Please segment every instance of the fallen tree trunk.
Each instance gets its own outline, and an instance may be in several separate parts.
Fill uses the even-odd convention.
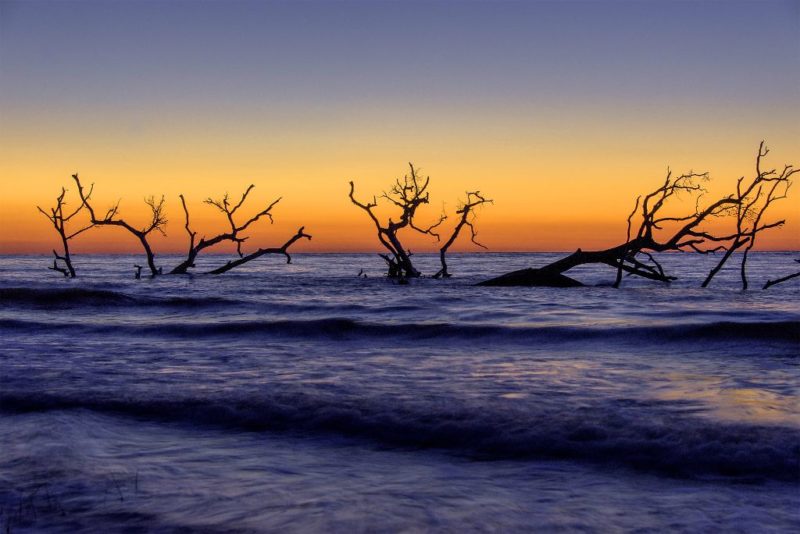
[[[619,287],[623,273],[667,283],[677,278],[667,274],[652,253],[673,251],[706,254],[725,249],[725,254],[703,283],[704,288],[738,248],[745,247],[741,265],[742,289],[748,289],[745,267],[748,253],[760,232],[782,226],[783,220],[767,223],[761,222],[766,211],[775,201],[785,198],[792,175],[800,171],[787,164],[781,172],[761,170],[761,160],[768,152],[762,141],[758,151],[755,177],[747,183],[743,177],[737,181],[736,193],[720,198],[701,210],[699,200],[706,191],[701,183],[708,181],[708,174],[691,172],[674,177],[669,170],[662,185],[646,196],[637,198],[633,210],[627,219],[628,227],[625,243],[602,251],[577,251],[544,267],[524,269],[504,274],[477,284],[484,286],[531,286],[570,287],[584,285],[563,274],[576,266],[590,264],[603,264],[616,268],[616,279],[613,286]],[[732,214],[737,216],[735,232],[728,235],[715,234],[703,227],[711,219]],[[670,202],[683,194],[695,197],[695,210],[685,215],[663,214]],[[638,230],[632,238],[632,221],[638,215]]]
[[[579,287],[585,285],[581,282],[562,273],[580,265],[593,264],[604,264],[631,274],[662,282],[671,282],[675,277],[666,275],[660,267],[655,269],[627,255],[626,252],[642,246],[636,240],[616,247],[601,251],[584,251],[579,249],[570,255],[540,268],[527,268],[507,273],[492,279],[481,282],[476,285],[483,286],[530,286],[553,287]],[[626,258],[621,263],[620,258]]]
[[[268,254],[281,254],[286,257],[287,263],[291,263],[291,257],[288,251],[289,247],[301,238],[305,238],[310,240],[312,236],[304,232],[304,227],[301,227],[294,236],[289,239],[285,244],[280,247],[262,248],[250,254],[244,256],[234,261],[230,261],[226,264],[213,270],[208,272],[208,274],[222,274],[253,260]]]

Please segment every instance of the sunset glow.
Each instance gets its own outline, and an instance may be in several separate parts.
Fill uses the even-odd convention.
[[[202,202],[206,197],[237,196],[252,182],[251,210],[279,196],[274,225],[258,224],[247,246],[273,246],[304,225],[314,240],[297,244],[296,251],[369,251],[378,249],[369,220],[347,200],[347,182],[353,180],[361,197],[378,195],[413,162],[431,177],[431,203],[419,215],[434,222],[444,207],[451,214],[466,190],[480,190],[495,201],[478,215],[479,238],[493,251],[535,251],[601,247],[620,242],[634,198],[657,187],[667,171],[710,171],[712,194],[732,192],[737,176],[751,176],[758,143],[766,139],[771,167],[800,161],[800,62],[797,42],[799,5],[795,2],[622,2],[459,3],[430,3],[302,2],[118,3],[0,2],[0,174],[4,187],[0,219],[1,253],[47,253],[58,241],[36,206],[50,206],[63,185],[74,193],[69,176],[77,171],[86,183],[95,183],[95,203],[100,209],[122,198],[121,214],[134,224],[145,224],[144,196],[167,196],[168,236],[153,239],[158,253],[184,251],[186,240],[178,194],[185,194],[199,233],[211,233],[225,220]],[[761,236],[759,249],[800,249],[800,204],[794,191],[774,208],[771,219],[788,218],[785,228]],[[75,240],[74,252],[136,252],[139,246],[126,232],[98,228]],[[435,242],[424,236],[409,239],[414,251],[435,250]],[[464,240],[453,250],[476,250]]]

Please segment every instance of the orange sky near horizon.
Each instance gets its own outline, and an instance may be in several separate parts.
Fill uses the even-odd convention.
[[[85,185],[95,182],[94,205],[99,212],[121,198],[121,216],[136,226],[143,225],[148,215],[142,199],[147,195],[167,196],[167,237],[153,235],[152,241],[158,253],[183,253],[188,245],[178,193],[184,193],[190,208],[193,229],[208,237],[224,229],[224,218],[216,209],[201,202],[207,197],[219,198],[227,191],[237,200],[249,183],[257,185],[240,212],[246,217],[279,196],[283,198],[274,210],[275,224],[262,220],[254,227],[245,249],[279,245],[302,224],[315,239],[295,244],[295,252],[379,251],[371,221],[347,199],[349,179],[356,183],[356,197],[365,200],[389,187],[393,179],[407,170],[399,156],[374,154],[369,160],[352,155],[352,165],[345,150],[319,158],[286,153],[262,158],[254,152],[249,160],[241,149],[233,147],[230,154],[212,155],[200,149],[196,159],[181,151],[172,157],[132,159],[122,162],[115,157],[93,158],[91,151],[76,159],[88,161],[80,174]],[[495,202],[480,211],[477,224],[480,241],[492,251],[561,251],[604,248],[624,241],[625,219],[637,195],[661,185],[667,164],[654,164],[655,156],[612,143],[585,145],[583,152],[570,156],[557,146],[531,142],[529,154],[524,146],[496,149],[494,155],[464,148],[454,153],[427,151],[416,163],[431,180],[431,203],[419,210],[419,225],[434,222],[443,209],[451,215],[444,232],[455,222],[454,208],[466,189],[479,189]],[[20,151],[0,163],[3,176],[13,176],[13,195],[3,195],[0,253],[47,253],[59,244],[57,235],[35,206],[49,207],[63,184],[68,190],[68,198],[74,204],[76,190],[66,168],[68,157],[53,157],[40,162],[33,152],[22,158]],[[702,157],[702,147],[677,147],[672,170],[710,170],[709,199],[733,189],[737,175],[753,175],[754,147],[729,156],[726,147],[718,147],[713,157]],[[770,220],[786,218],[786,227],[761,234],[759,250],[800,250],[800,222],[797,199],[790,198],[775,204]],[[72,241],[75,253],[139,253],[139,242],[119,228],[95,228]],[[405,233],[411,249],[421,252],[437,250],[436,240],[410,231]],[[767,163],[776,167],[791,159],[789,152],[778,147],[770,153]],[[481,251],[463,236],[452,251]],[[689,164],[705,159],[710,165]],[[221,246],[215,251],[231,251],[230,247]],[[400,161],[392,165],[382,163],[391,159]],[[720,228],[733,222],[721,220]]]
[[[94,206],[99,212],[121,198],[121,215],[135,227],[146,223],[144,197],[166,195],[169,235],[152,239],[156,253],[182,253],[188,246],[178,194],[186,195],[198,235],[213,235],[225,221],[203,199],[239,195],[250,183],[257,185],[242,213],[247,215],[280,195],[273,225],[259,221],[246,248],[280,245],[303,224],[315,238],[295,244],[296,252],[378,251],[372,221],[348,200],[348,181],[355,181],[359,199],[382,193],[412,162],[431,178],[431,203],[419,212],[419,224],[435,221],[444,207],[451,214],[466,190],[479,190],[495,202],[478,214],[479,239],[492,251],[563,251],[609,247],[625,240],[625,221],[636,197],[659,187],[667,170],[711,172],[710,198],[732,192],[738,176],[752,176],[758,144],[763,138],[771,149],[766,166],[800,165],[800,47],[796,46],[800,3],[781,0],[766,2],[395,2],[95,2],[16,2],[0,2],[0,254],[49,253],[59,238],[35,206],[50,207],[63,185],[75,203],[70,174],[78,172],[86,184],[95,183]],[[770,220],[786,218],[786,226],[759,236],[759,250],[800,250],[800,194],[794,189],[772,209]],[[71,242],[75,253],[137,253],[140,245],[125,230],[109,228],[88,231]],[[436,240],[409,232],[408,244],[416,252],[437,250]],[[452,251],[479,251],[464,235]]]

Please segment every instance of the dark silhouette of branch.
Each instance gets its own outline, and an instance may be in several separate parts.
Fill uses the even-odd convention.
[[[632,220],[638,209],[641,198],[639,195],[636,200],[634,207],[627,219],[627,223],[626,246],[622,256],[625,257],[629,255],[630,250],[629,246],[631,238]],[[616,278],[613,287],[618,288],[621,283],[624,269],[623,268],[623,262],[619,262],[618,265]]]
[[[271,212],[272,208],[281,201],[280,197],[241,224],[237,224],[234,219],[234,215],[244,203],[251,191],[255,186],[251,184],[242,195],[240,200],[233,205],[227,192],[221,200],[207,198],[204,202],[217,208],[224,214],[231,230],[219,234],[209,239],[203,237],[196,243],[196,232],[191,230],[188,209],[183,195],[180,196],[185,216],[185,228],[189,236],[189,248],[186,259],[173,269],[169,274],[185,274],[189,268],[194,267],[195,260],[199,253],[205,249],[212,247],[222,242],[229,241],[236,243],[238,254],[240,258],[244,257],[241,246],[249,237],[240,237],[240,233],[244,232],[249,226],[263,217],[267,217],[271,223],[274,222]]]
[[[756,176],[749,184],[741,177],[737,182],[736,193],[722,197],[702,208],[700,202],[705,191],[703,183],[708,180],[708,174],[691,172],[675,177],[669,170],[663,184],[648,195],[637,198],[634,209],[628,219],[628,229],[625,243],[602,251],[578,251],[544,267],[518,270],[483,282],[478,285],[516,285],[569,287],[583,284],[563,274],[578,265],[591,264],[605,264],[616,268],[615,288],[619,286],[624,273],[662,282],[670,282],[676,278],[667,273],[652,253],[672,251],[691,252],[705,254],[725,250],[725,254],[701,285],[706,286],[735,250],[745,247],[741,265],[742,288],[747,288],[746,267],[747,254],[755,244],[756,237],[760,232],[783,225],[785,221],[763,222],[764,215],[771,204],[785,197],[790,185],[789,178],[799,170],[788,165],[779,173],[774,170],[763,171],[761,167],[762,159],[768,152],[762,141],[759,148],[756,164]],[[736,215],[736,232],[726,235],[715,234],[704,228],[704,224],[711,219],[728,215]],[[678,216],[663,214],[670,201],[682,195],[695,196],[694,212]],[[640,221],[638,231],[632,237],[632,225],[638,211]]]
[[[700,198],[705,191],[703,183],[709,179],[707,173],[687,173],[675,177],[670,170],[661,186],[643,197],[637,198],[634,209],[628,220],[629,228],[625,243],[605,250],[597,251],[577,251],[544,267],[518,270],[480,283],[479,285],[498,286],[511,286],[515,285],[534,286],[569,287],[583,285],[578,281],[563,274],[576,266],[587,264],[604,264],[614,268],[617,274],[615,286],[619,285],[622,276],[621,272],[661,282],[670,282],[676,278],[666,273],[651,252],[681,251],[708,252],[702,248],[705,242],[720,240],[701,228],[708,219],[724,215],[737,201],[729,196],[720,199],[701,209],[699,205]],[[697,197],[694,212],[681,216],[670,216],[661,214],[672,200],[684,194],[692,195]],[[638,210],[640,219],[638,229],[635,235],[631,237],[632,222]]]
[[[761,169],[762,159],[770,152],[762,140],[759,147],[756,162],[756,173],[750,184],[746,183],[744,177],[740,177],[737,181],[735,200],[736,232],[731,237],[730,241],[725,247],[725,252],[719,261],[711,270],[701,286],[706,288],[736,250],[744,247],[740,267],[740,273],[743,291],[748,288],[746,269],[748,254],[755,244],[757,236],[762,231],[782,226],[786,221],[780,220],[768,223],[761,223],[768,208],[777,200],[784,199],[791,185],[790,176],[800,171],[787,164],[779,174],[775,169],[765,170]]]
[[[471,242],[480,247],[486,249],[487,247],[477,241],[477,232],[474,226],[475,219],[477,215],[475,209],[486,203],[492,203],[493,201],[482,196],[479,191],[466,192],[466,200],[459,207],[456,212],[460,217],[449,238],[440,249],[440,261],[442,266],[440,270],[435,274],[433,278],[449,278],[451,275],[448,271],[446,260],[446,253],[458,237],[463,227],[468,227],[470,231],[470,236]],[[446,216],[444,215],[438,224],[445,220]]]
[[[145,202],[151,211],[151,218],[148,224],[140,229],[134,227],[124,220],[118,217],[119,209],[119,201],[113,206],[108,209],[102,218],[98,218],[93,208],[89,202],[89,196],[85,194],[77,173],[72,176],[77,186],[79,194],[90,215],[92,224],[98,226],[115,226],[123,228],[135,236],[140,242],[145,252],[148,266],[153,277],[162,271],[155,266],[154,253],[148,241],[148,235],[156,231],[166,236],[164,228],[167,223],[164,211],[165,199],[163,195],[157,202],[155,196],[145,197]],[[90,193],[93,188],[93,183],[90,187]]]
[[[209,272],[209,274],[222,274],[255,259],[267,254],[281,254],[286,257],[287,263],[291,263],[291,257],[288,251],[289,247],[301,238],[305,238],[311,240],[312,236],[304,232],[304,227],[301,227],[294,236],[293,236],[280,247],[274,248],[262,248],[250,254],[242,256],[238,260],[230,261],[224,265]]]
[[[800,276],[800,271],[774,280],[768,280],[765,284],[762,289],[767,289],[772,286],[792,279]],[[795,259],[796,262],[800,263],[800,259]]]
[[[62,187],[60,195],[56,199],[56,206],[47,211],[37,205],[37,210],[49,219],[59,236],[62,243],[63,253],[59,254],[54,248],[53,253],[54,257],[53,266],[48,269],[62,273],[65,277],[76,278],[76,272],[72,263],[69,245],[69,241],[93,226],[92,222],[88,225],[76,231],[72,232],[67,232],[67,223],[80,213],[86,204],[86,200],[91,196],[91,188],[87,193],[85,197],[81,196],[81,203],[77,208],[65,214],[64,209],[67,204],[65,198],[67,190]],[[60,267],[59,262],[63,262],[64,266]]]
[[[399,231],[408,227],[418,232],[440,238],[434,230],[446,219],[444,215],[435,223],[427,228],[422,228],[417,225],[414,220],[417,210],[421,205],[429,203],[429,194],[427,190],[431,177],[427,177],[422,181],[412,163],[409,163],[410,173],[397,180],[389,191],[380,196],[400,210],[399,218],[396,222],[391,218],[383,225],[374,211],[378,204],[375,197],[369,202],[364,203],[355,199],[355,187],[353,181],[349,181],[350,187],[349,197],[352,203],[366,212],[376,227],[378,239],[382,246],[387,250],[389,254],[378,254],[388,263],[388,277],[401,279],[419,277],[420,273],[414,266],[411,260],[412,253],[401,242],[398,235]]]

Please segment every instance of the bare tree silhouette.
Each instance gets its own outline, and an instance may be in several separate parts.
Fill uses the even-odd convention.
[[[251,254],[243,255],[238,260],[230,261],[224,265],[209,272],[209,274],[222,274],[232,269],[240,266],[248,262],[268,254],[281,254],[286,257],[287,263],[291,263],[291,257],[288,251],[289,247],[301,238],[305,238],[311,240],[312,236],[304,232],[304,227],[300,227],[294,236],[293,236],[280,247],[265,248],[261,248]]]
[[[185,217],[185,228],[189,236],[189,248],[186,259],[169,272],[172,274],[184,274],[193,267],[196,258],[200,252],[222,242],[229,241],[236,243],[238,254],[240,258],[244,257],[241,246],[248,238],[239,235],[262,217],[267,217],[271,223],[274,222],[271,212],[272,208],[281,201],[280,197],[240,225],[234,221],[234,215],[245,202],[248,196],[255,186],[251,184],[245,191],[237,203],[233,205],[227,192],[220,201],[208,198],[204,202],[219,209],[226,217],[230,230],[219,234],[209,239],[203,237],[196,243],[196,237],[197,233],[191,230],[190,224],[189,213],[184,196],[180,195]]]
[[[779,174],[776,169],[762,170],[762,160],[770,151],[761,141],[756,159],[756,175],[748,184],[742,176],[737,181],[735,200],[736,231],[733,235],[709,239],[729,242],[725,247],[725,252],[719,261],[711,270],[701,286],[706,288],[735,251],[745,247],[741,257],[740,274],[743,290],[748,288],[746,265],[748,254],[755,244],[757,235],[763,231],[782,226],[786,220],[780,220],[769,223],[761,222],[767,210],[775,201],[785,198],[791,185],[790,177],[800,171],[787,164]]]
[[[388,277],[404,279],[419,277],[421,273],[415,268],[411,260],[412,253],[402,243],[398,235],[399,231],[408,228],[440,239],[439,235],[434,231],[446,218],[443,214],[438,222],[426,228],[418,227],[414,220],[417,210],[421,205],[429,203],[429,194],[427,190],[430,180],[430,176],[423,179],[419,176],[412,163],[409,163],[410,173],[397,180],[389,191],[382,194],[381,198],[386,200],[400,210],[399,218],[396,222],[391,218],[383,225],[374,210],[379,204],[374,196],[372,201],[365,203],[358,201],[355,197],[355,187],[353,181],[349,182],[350,186],[349,199],[357,206],[366,212],[376,227],[378,239],[389,254],[379,254],[388,263]]]
[[[449,238],[440,249],[440,260],[442,267],[432,278],[448,278],[452,275],[448,272],[448,267],[446,261],[446,254],[450,247],[455,242],[464,226],[469,228],[471,242],[480,247],[486,249],[487,247],[477,241],[477,232],[474,226],[477,208],[484,204],[494,202],[482,196],[479,191],[466,192],[466,200],[460,204],[456,211],[460,217]]]
[[[617,273],[615,286],[619,286],[623,272],[662,282],[671,282],[675,277],[667,274],[651,252],[686,251],[706,252],[699,247],[704,243],[706,233],[699,227],[707,220],[725,213],[734,201],[728,197],[719,200],[702,209],[696,204],[695,210],[687,215],[678,216],[662,215],[662,211],[669,201],[682,194],[699,195],[705,191],[702,183],[708,179],[708,174],[691,172],[677,176],[668,171],[665,181],[660,187],[647,195],[637,198],[633,210],[628,218],[628,236],[625,243],[602,251],[584,251],[580,249],[568,256],[541,268],[519,270],[479,283],[488,286],[503,286],[514,285],[568,287],[584,285],[579,281],[562,274],[577,266],[587,264],[603,264],[613,267]],[[631,238],[632,222],[638,211],[641,218],[636,236]]]
[[[703,185],[708,179],[708,173],[688,173],[675,177],[669,170],[665,181],[658,189],[643,197],[638,197],[627,221],[627,237],[625,243],[602,251],[583,251],[579,249],[574,253],[543,267],[518,270],[480,283],[487,286],[543,286],[566,287],[583,285],[563,273],[579,265],[590,264],[604,264],[615,268],[617,273],[614,287],[619,287],[624,273],[667,283],[677,278],[667,273],[652,253],[672,251],[693,252],[704,254],[725,250],[725,254],[703,284],[704,288],[736,249],[746,246],[741,266],[742,287],[747,288],[746,270],[747,253],[753,247],[757,233],[783,225],[784,220],[763,224],[762,219],[767,209],[777,200],[784,198],[790,184],[788,178],[798,171],[788,164],[780,174],[773,170],[761,171],[761,159],[769,152],[761,142],[756,163],[756,175],[751,183],[745,183],[744,178],[738,180],[736,194],[728,195],[700,208],[701,198],[706,191]],[[735,214],[737,218],[736,233],[720,236],[703,227],[712,218]],[[662,214],[669,202],[683,194],[695,197],[695,210],[689,214],[676,216]],[[638,212],[640,218],[639,227],[635,236],[631,237],[632,223]]]
[[[164,228],[167,223],[164,211],[165,199],[163,195],[158,202],[153,195],[144,199],[151,212],[151,219],[143,228],[137,229],[123,219],[118,218],[119,206],[120,201],[108,209],[102,218],[97,218],[94,209],[88,201],[89,195],[85,194],[77,173],[71,176],[76,183],[81,200],[89,212],[92,224],[96,226],[115,226],[123,228],[135,236],[140,242],[145,252],[149,269],[152,277],[160,274],[161,270],[156,267],[152,248],[148,241],[148,237],[154,230],[166,236]],[[93,183],[90,187],[90,193],[93,189]]]
[[[60,195],[56,199],[56,207],[50,208],[49,212],[38,206],[37,210],[50,220],[54,228],[59,235],[62,243],[63,253],[59,255],[54,248],[53,251],[54,259],[53,266],[48,269],[62,273],[65,277],[76,278],[76,272],[72,263],[69,245],[70,240],[94,226],[92,222],[78,230],[73,232],[68,232],[66,224],[82,211],[85,205],[84,198],[75,210],[70,211],[65,214],[64,209],[67,204],[65,198],[67,190],[62,187]],[[91,189],[86,195],[87,200],[91,195]],[[64,262],[64,267],[59,266],[59,261]]]
[[[800,277],[800,271],[774,280],[768,280],[763,287],[763,289],[767,289],[772,286],[795,278]],[[800,263],[800,259],[795,259],[796,262]]]

